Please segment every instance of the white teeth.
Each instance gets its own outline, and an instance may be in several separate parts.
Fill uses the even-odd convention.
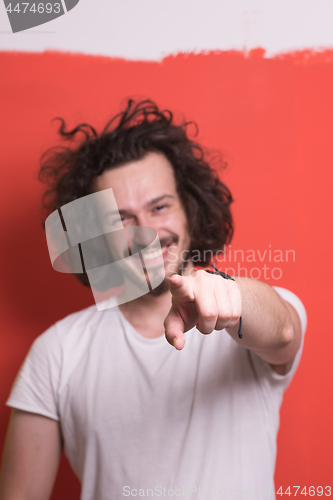
[[[163,247],[162,249],[154,250],[156,251],[144,252],[143,255],[144,259],[147,260],[151,260],[161,256],[166,251],[167,247]]]
[[[147,253],[144,253],[144,259],[149,260],[155,259],[156,258],[162,255],[162,250],[158,250]]]

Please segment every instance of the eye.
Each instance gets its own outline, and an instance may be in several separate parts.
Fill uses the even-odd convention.
[[[123,222],[123,217],[119,218],[118,216],[117,218],[107,217],[105,221],[106,225],[109,227],[118,227],[121,222]]]
[[[153,210],[157,211],[160,211],[164,209],[165,207],[166,209],[166,205],[160,205],[154,208],[156,209]]]

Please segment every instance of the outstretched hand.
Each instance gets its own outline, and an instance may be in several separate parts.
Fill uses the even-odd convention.
[[[241,294],[238,286],[236,282],[231,280],[225,280],[220,276],[208,273],[203,270],[199,270],[187,276],[173,275],[169,278],[170,291],[172,295],[172,306],[164,322],[166,340],[178,350],[184,349],[185,339],[184,333],[196,326],[199,331],[204,334],[209,334],[214,330],[220,330],[237,325],[242,312],[242,307]]]

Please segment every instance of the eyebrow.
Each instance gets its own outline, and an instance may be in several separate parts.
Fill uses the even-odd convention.
[[[158,203],[166,198],[174,199],[174,196],[172,195],[164,194],[150,201],[145,205],[147,208]]]

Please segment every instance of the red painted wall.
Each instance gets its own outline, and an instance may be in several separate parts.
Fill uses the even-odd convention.
[[[270,284],[286,287],[298,294],[307,308],[309,322],[301,365],[284,399],[278,443],[276,485],[327,486],[332,478],[330,457],[333,446],[332,429],[331,350],[333,346],[331,327],[332,277],[332,232],[333,98],[333,54],[329,52],[317,55],[306,52],[270,59],[263,59],[263,51],[257,50],[246,57],[238,52],[170,56],[161,62],[133,62],[97,57],[52,53],[35,54],[1,53],[0,107],[1,111],[1,194],[0,198],[1,256],[1,352],[0,433],[3,441],[10,410],[3,406],[20,365],[32,341],[52,323],[73,311],[92,303],[91,293],[71,276],[53,272],[49,261],[39,205],[42,189],[37,180],[38,163],[41,153],[56,142],[56,124],[49,123],[54,116],[66,117],[70,127],[84,120],[100,128],[127,96],[146,96],[175,111],[177,116],[197,120],[200,131],[199,139],[207,147],[223,150],[229,165],[222,175],[235,197],[234,211],[236,231],[232,249],[244,249],[244,261],[248,250],[258,250],[255,263],[243,262],[241,254],[231,260],[249,271],[255,266],[254,276],[266,277]],[[52,499],[79,498],[79,486],[67,463],[63,460]],[[273,262],[280,249],[285,260],[287,250],[293,250],[287,262]]]

